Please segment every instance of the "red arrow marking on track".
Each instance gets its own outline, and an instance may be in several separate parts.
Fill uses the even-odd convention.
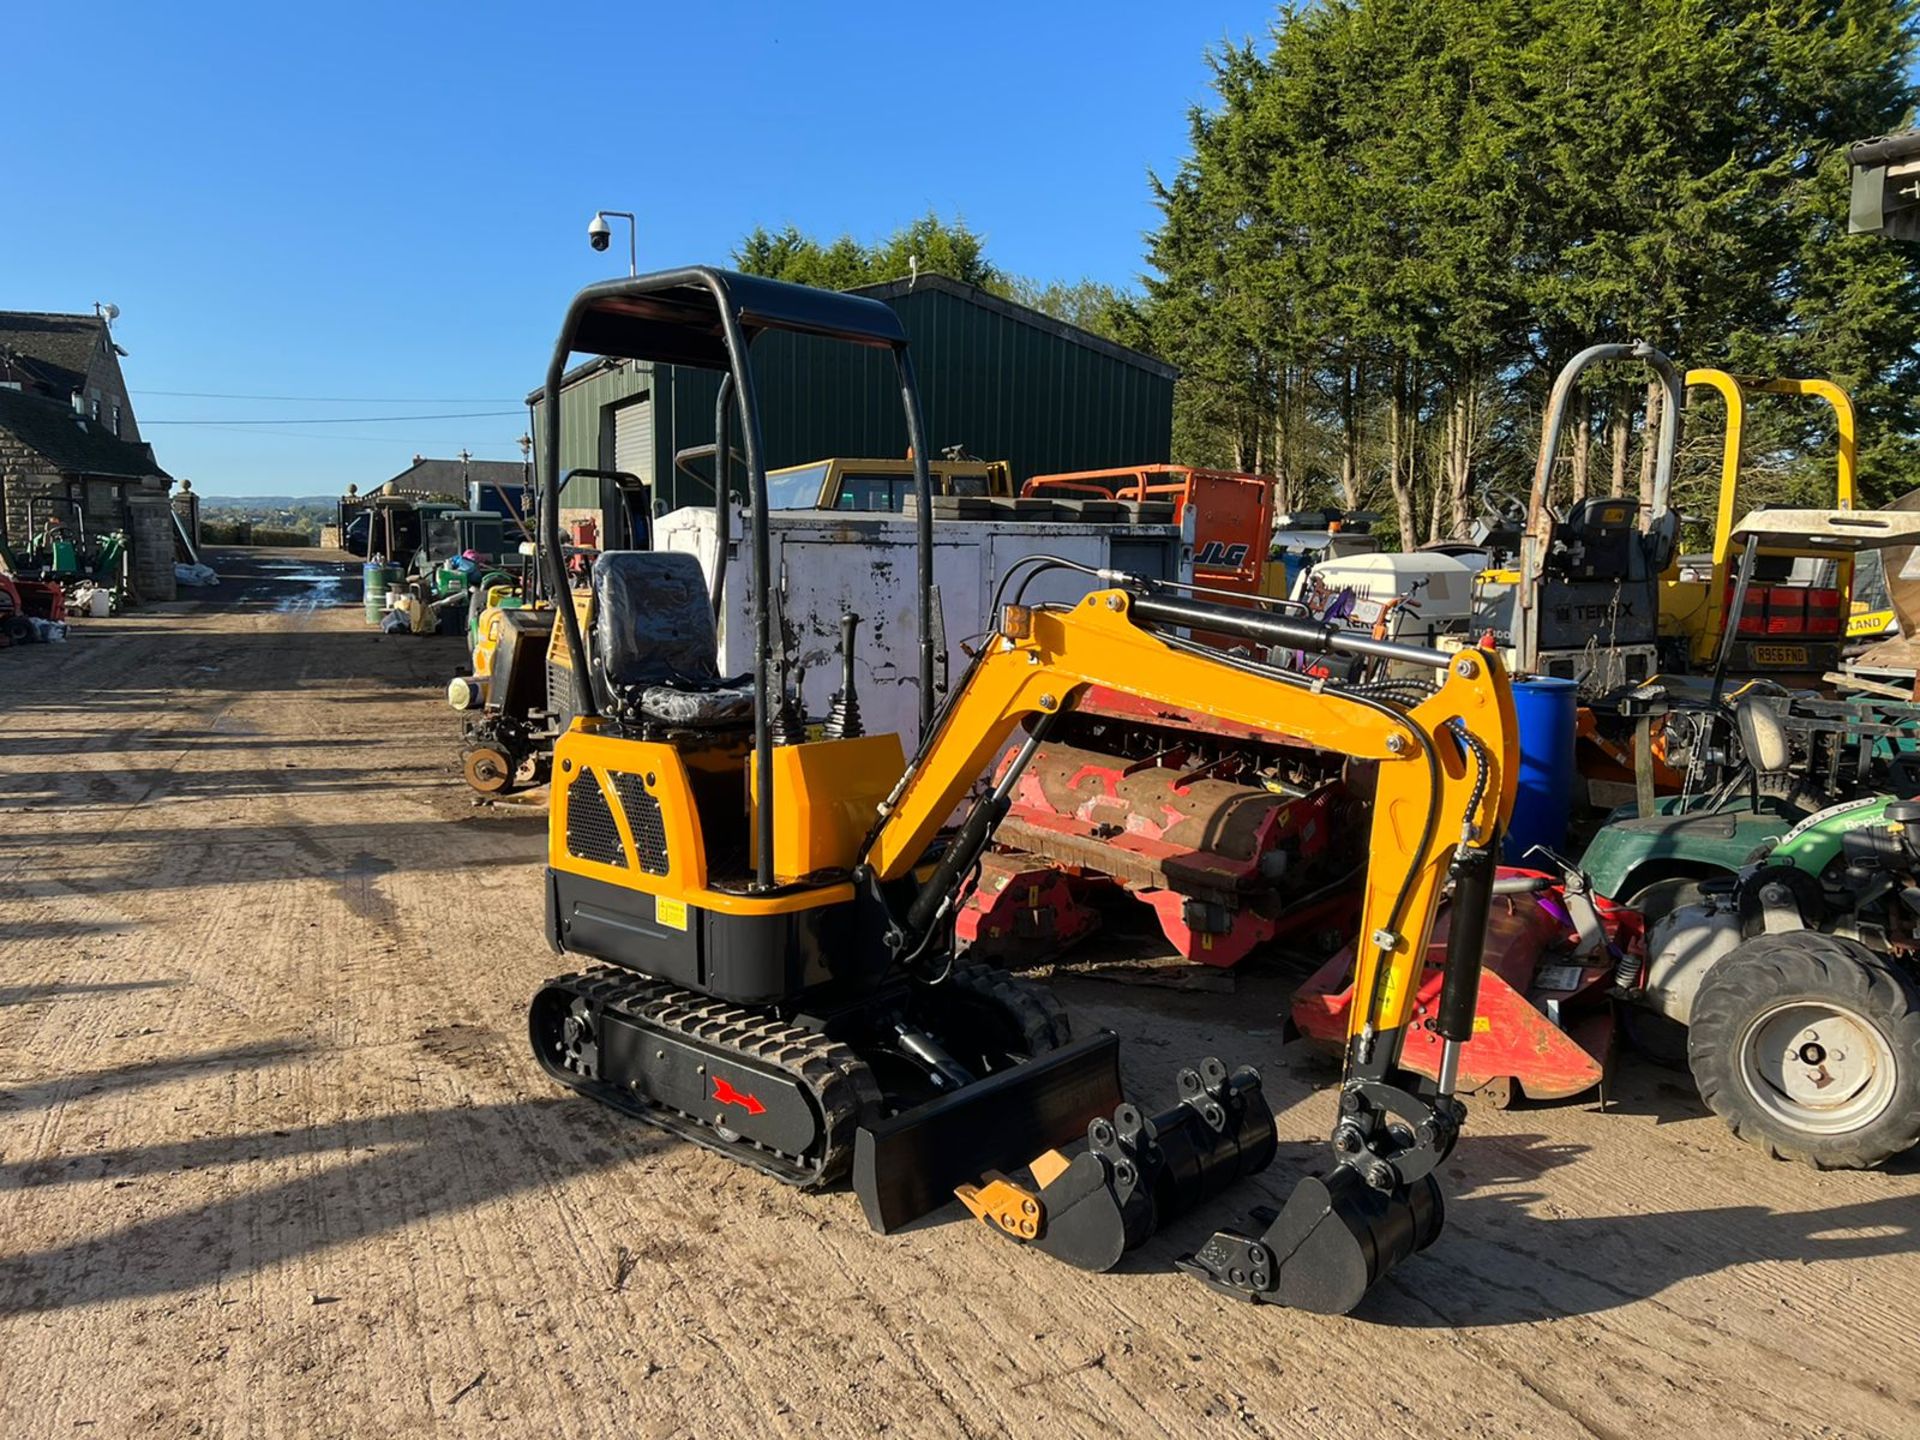
[[[727,1081],[715,1075],[713,1079],[713,1099],[718,1103],[741,1106],[749,1115],[759,1115],[764,1113],[766,1107],[752,1094],[739,1092]]]

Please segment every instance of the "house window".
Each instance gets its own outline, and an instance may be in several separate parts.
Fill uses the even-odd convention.
[[[121,420],[121,406],[116,402],[113,407],[111,424],[113,433],[117,438],[120,434]]]
[[[91,418],[96,422],[100,420],[101,408],[100,400],[97,394],[91,398]]]

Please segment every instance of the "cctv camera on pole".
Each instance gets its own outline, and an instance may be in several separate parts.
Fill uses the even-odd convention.
[[[597,211],[588,227],[588,237],[590,245],[595,251],[604,252],[611,246],[612,232],[606,217],[623,218],[629,223],[629,276],[637,275],[637,224],[633,212]]]

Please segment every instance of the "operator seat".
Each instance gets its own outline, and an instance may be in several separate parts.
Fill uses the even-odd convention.
[[[733,728],[752,721],[754,695],[750,676],[723,680],[717,668],[717,632],[703,573],[695,556],[683,552],[609,551],[594,559],[590,576],[594,606],[589,650],[596,690],[611,715],[623,720],[678,729]]]
[[[1760,777],[1769,778],[1786,774],[1792,765],[1792,749],[1787,730],[1775,708],[1756,698],[1743,698],[1735,705],[1734,716],[1737,730],[1746,759]]]

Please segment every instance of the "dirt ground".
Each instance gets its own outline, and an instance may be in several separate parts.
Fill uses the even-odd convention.
[[[522,1011],[537,982],[560,968],[539,932],[543,813],[474,805],[452,767],[456,720],[438,699],[460,642],[374,635],[360,619],[357,574],[286,551],[215,556],[229,580],[209,596],[75,627],[71,644],[0,652],[0,1435],[664,1435],[1911,1436],[1920,1431],[1920,1166],[1830,1176],[1764,1160],[1704,1112],[1682,1076],[1630,1059],[1609,1102],[1476,1111],[1446,1175],[1451,1215],[1443,1238],[1340,1321],[1227,1302],[1173,1271],[1171,1261],[1244,1205],[1277,1202],[1319,1155],[1332,1115],[1326,1068],[1281,1046],[1277,978],[1203,996],[1071,980],[1061,988],[1081,1028],[1107,1024],[1125,1036],[1129,1090],[1164,1104],[1175,1068],[1208,1053],[1261,1066],[1280,1114],[1281,1158],[1232,1211],[1188,1218],[1105,1277],[1072,1272],[956,1218],[887,1240],[868,1235],[849,1193],[804,1196],[556,1090],[529,1059]]]

